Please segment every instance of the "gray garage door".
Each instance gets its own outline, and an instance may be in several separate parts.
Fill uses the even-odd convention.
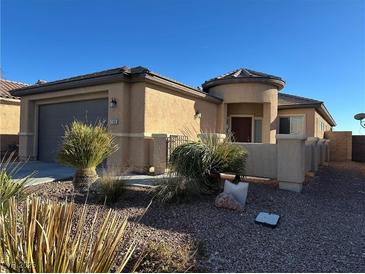
[[[92,100],[43,105],[39,106],[38,135],[38,160],[48,162],[55,162],[61,139],[64,133],[64,126],[71,123],[75,119],[91,123],[95,123],[97,121],[108,121],[108,99],[99,99],[95,100]]]

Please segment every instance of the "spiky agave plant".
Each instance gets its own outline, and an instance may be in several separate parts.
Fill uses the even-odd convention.
[[[26,195],[24,191],[25,186],[31,181],[32,173],[25,177],[20,179],[13,179],[26,162],[16,162],[15,160],[14,153],[8,154],[10,155],[5,155],[2,159],[0,163],[0,212],[6,212],[8,207],[9,201],[12,197],[19,199],[23,199]]]
[[[94,215],[90,227],[86,228],[86,216],[87,212],[85,205],[75,227],[75,204],[67,202],[57,202],[43,201],[39,198],[32,198],[28,197],[21,213],[18,212],[19,204],[13,197],[10,201],[8,215],[0,214],[0,272],[7,272],[108,272],[112,271],[120,272],[125,268],[136,247],[135,240],[130,244],[123,257],[117,263],[116,254],[127,227],[127,217],[121,217],[110,209],[98,229],[95,222],[102,217],[97,211]]]
[[[70,166],[76,168],[75,176],[73,180],[74,186],[77,190],[83,192],[87,191],[89,186],[97,179],[96,167],[111,154],[117,150],[118,146],[115,144],[113,136],[108,132],[103,123],[99,122],[94,125],[85,123],[78,121],[73,121],[70,126],[65,126],[65,132],[62,139],[62,143],[58,157],[59,162],[67,166]]]
[[[200,186],[199,187],[199,192],[206,193],[210,193],[219,189],[219,181],[210,175],[213,173],[229,172],[240,176],[244,176],[247,153],[244,148],[231,142],[230,135],[222,139],[218,134],[210,133],[208,134],[201,134],[198,141],[191,141],[185,144],[178,146],[172,153],[170,158],[171,164],[171,169],[177,176],[186,178],[183,182]],[[169,193],[170,198],[174,196],[172,193]],[[191,188],[187,187],[187,189],[195,189]]]

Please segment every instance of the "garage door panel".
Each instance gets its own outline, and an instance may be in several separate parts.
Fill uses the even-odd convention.
[[[99,121],[107,122],[108,118],[108,99],[102,99],[92,100],[42,105],[39,106],[38,121],[38,159],[41,161],[52,162],[56,161],[57,154],[61,143],[61,138],[64,134],[64,127],[72,122],[72,121],[77,120],[93,124]]]

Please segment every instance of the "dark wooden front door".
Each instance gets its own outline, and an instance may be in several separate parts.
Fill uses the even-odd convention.
[[[251,142],[252,140],[252,118],[250,117],[231,117],[231,129],[234,139],[235,142]]]

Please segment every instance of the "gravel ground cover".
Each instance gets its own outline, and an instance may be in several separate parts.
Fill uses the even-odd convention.
[[[365,163],[346,162],[348,163],[332,163],[326,167],[322,167],[315,177],[308,180],[301,194],[294,193],[278,189],[276,184],[250,184],[248,200],[244,213],[214,208],[214,196],[206,196],[188,204],[179,204],[163,205],[153,202],[141,220],[137,222],[150,202],[152,195],[144,188],[129,188],[118,203],[112,206],[121,214],[130,216],[130,231],[136,231],[142,246],[151,241],[165,244],[176,250],[193,251],[198,245],[199,251],[194,254],[185,265],[195,264],[191,271],[227,272],[365,272]],[[32,187],[30,190],[43,197],[55,200],[74,199],[81,208],[85,199],[81,196],[74,196],[71,182],[55,182]],[[255,224],[254,219],[261,210],[279,214],[281,218],[278,226],[274,229]],[[91,199],[88,203],[88,208],[92,211],[96,209],[105,212],[109,209]],[[152,271],[156,268],[147,266],[140,271]],[[175,254],[177,262],[179,256]]]

